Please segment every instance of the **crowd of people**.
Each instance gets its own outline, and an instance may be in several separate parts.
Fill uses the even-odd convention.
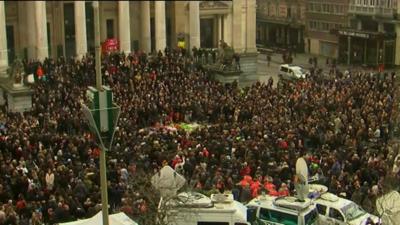
[[[399,169],[391,169],[399,149],[392,141],[393,131],[395,74],[373,74],[358,72],[339,73],[331,79],[315,79],[316,73],[306,79],[292,82],[283,82],[275,87],[273,79],[266,83],[257,83],[242,89],[235,83],[225,85],[213,80],[191,56],[179,49],[166,50],[155,55],[148,55],[142,52],[134,52],[128,55],[121,53],[104,56],[102,62],[103,82],[112,88],[115,102],[122,107],[112,149],[107,153],[108,181],[108,192],[111,212],[122,211],[146,224],[144,217],[149,210],[149,187],[138,181],[146,175],[152,175],[165,165],[170,165],[186,177],[187,188],[202,192],[231,191],[238,200],[245,202],[264,192],[274,195],[293,195],[296,158],[303,156],[309,164],[310,176],[329,187],[330,192],[352,199],[370,212],[374,212],[374,200],[380,193],[383,177],[390,174],[399,178]],[[0,121],[0,224],[53,224],[93,216],[101,209],[98,159],[100,150],[89,130],[81,110],[80,100],[85,100],[87,87],[95,84],[94,58],[89,55],[79,60],[59,58],[40,61],[24,61],[25,73],[41,73],[41,78],[33,86],[33,111],[21,113],[9,113],[3,106]],[[199,128],[189,132],[176,126],[180,122],[201,124]],[[167,129],[172,126],[178,129]]]

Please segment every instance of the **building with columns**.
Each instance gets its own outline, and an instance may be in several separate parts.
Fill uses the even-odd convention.
[[[148,52],[162,50],[167,46],[176,47],[179,39],[184,40],[186,49],[190,49],[194,46],[198,47],[213,48],[218,47],[219,40],[223,40],[233,47],[238,53],[256,53],[255,39],[256,29],[256,0],[235,0],[231,1],[104,1],[100,1],[100,37],[102,42],[109,38],[115,38],[119,40],[121,51],[128,52],[138,49]],[[0,67],[4,67],[16,57],[42,60],[46,57],[80,57],[88,51],[94,52],[94,34],[93,9],[91,1],[0,1]]]

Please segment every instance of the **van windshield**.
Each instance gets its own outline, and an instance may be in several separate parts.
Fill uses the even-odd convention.
[[[348,220],[352,220],[357,218],[367,213],[359,206],[353,202],[345,206],[341,209],[345,216]]]
[[[309,213],[305,215],[305,225],[311,225],[316,224],[318,218],[318,214],[317,209],[313,209],[313,210],[309,212]]]

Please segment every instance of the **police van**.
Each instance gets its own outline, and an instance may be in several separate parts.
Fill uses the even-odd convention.
[[[304,69],[302,67],[288,64],[282,64],[279,69],[278,76],[283,79],[286,80],[292,80],[301,79],[305,79],[308,72]]]
[[[320,225],[319,217],[318,212],[315,206],[310,199],[306,199],[302,201],[295,197],[278,197],[265,195],[261,195],[254,199],[247,204],[247,208],[254,208],[256,215],[256,217],[264,223],[262,224],[275,225]]]
[[[314,200],[316,206],[322,222],[327,225],[365,225],[369,220],[375,224],[379,224],[379,218],[376,216],[368,213],[358,205],[352,201],[344,198],[339,197],[331,193],[322,193],[319,197]]]

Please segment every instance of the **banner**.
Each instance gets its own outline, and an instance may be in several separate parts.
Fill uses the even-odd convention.
[[[119,51],[119,46],[120,48],[118,40],[114,38],[110,39],[107,39],[102,45],[102,52],[103,54],[108,53]]]

